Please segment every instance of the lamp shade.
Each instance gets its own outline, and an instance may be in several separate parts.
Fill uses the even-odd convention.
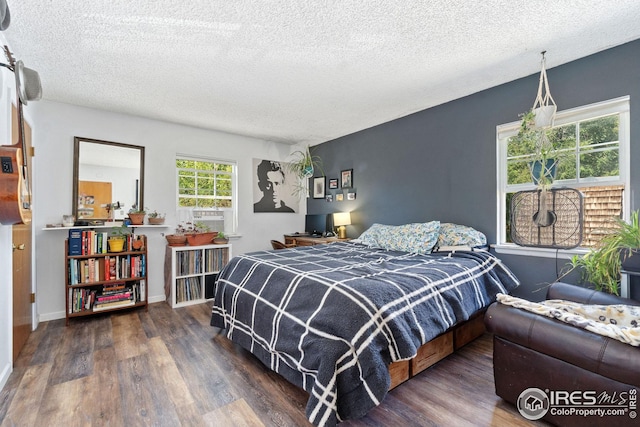
[[[348,212],[341,212],[339,213],[335,213],[333,214],[333,218],[334,226],[338,227],[339,226],[351,225],[351,220],[350,213]]]

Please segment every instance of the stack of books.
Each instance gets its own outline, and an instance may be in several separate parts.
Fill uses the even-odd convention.
[[[124,283],[118,283],[114,284],[105,284],[103,287],[102,293],[96,296],[92,311],[98,311],[122,307],[134,305],[135,303],[135,297],[131,289],[131,288],[126,287]]]

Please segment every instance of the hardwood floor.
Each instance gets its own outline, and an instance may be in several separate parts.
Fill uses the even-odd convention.
[[[247,352],[231,343],[209,325],[210,305],[204,304],[172,310],[165,302],[149,305],[149,310],[126,311],[97,317],[74,319],[67,328],[62,320],[42,323],[31,335],[14,366],[14,370],[0,395],[0,426],[6,426],[244,426],[309,426],[304,414],[307,394],[267,369]],[[516,410],[494,394],[491,337],[487,334],[389,393],[383,402],[363,419],[345,422],[340,426],[520,426],[545,424],[527,422]]]

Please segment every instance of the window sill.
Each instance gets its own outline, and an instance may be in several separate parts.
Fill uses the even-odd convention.
[[[542,257],[545,258],[555,258],[570,259],[575,255],[585,255],[589,250],[585,248],[561,249],[530,247],[519,246],[511,243],[505,243],[501,244],[494,244],[490,247],[495,250],[496,253],[501,254]]]

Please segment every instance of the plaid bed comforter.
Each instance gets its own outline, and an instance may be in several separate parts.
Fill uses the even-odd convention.
[[[210,325],[225,329],[227,337],[250,351],[266,365],[309,393],[306,415],[314,425],[335,425],[340,420],[360,417],[383,400],[390,385],[388,366],[391,362],[413,357],[420,346],[494,301],[497,293],[507,293],[518,285],[517,279],[496,257],[486,252],[462,252],[426,255],[419,255],[368,248],[351,242],[249,253],[233,258],[219,275]]]

